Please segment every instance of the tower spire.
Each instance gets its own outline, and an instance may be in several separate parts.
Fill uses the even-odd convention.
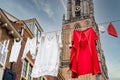
[[[67,0],[67,19],[70,20],[72,16],[72,9],[71,4],[72,6],[72,1],[71,0]]]

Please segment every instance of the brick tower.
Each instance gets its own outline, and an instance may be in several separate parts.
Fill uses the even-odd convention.
[[[58,77],[59,77],[60,80],[108,80],[108,76],[107,69],[105,61],[105,59],[102,48],[101,47],[100,39],[98,40],[97,41],[97,49],[99,61],[102,73],[101,75],[93,75],[89,74],[81,76],[77,79],[75,79],[71,78],[71,72],[69,70],[69,61],[71,42],[71,36],[74,29],[78,29],[81,30],[88,26],[92,26],[99,37],[99,32],[97,24],[95,23],[94,14],[93,0],[67,0],[67,19],[65,19],[65,15],[64,14],[63,19],[62,28],[63,32],[62,35],[63,33],[62,39],[63,43],[63,47],[61,55],[61,64]]]

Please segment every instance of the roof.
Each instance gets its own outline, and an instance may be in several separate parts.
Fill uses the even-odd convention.
[[[43,29],[42,28],[36,19],[37,18],[31,18],[33,19],[24,20],[25,24],[26,23],[34,22],[40,32],[43,32]]]
[[[22,39],[21,35],[20,35],[13,25],[11,23],[9,19],[10,17],[8,18],[7,16],[9,15],[6,13],[0,8],[0,17],[1,15],[0,21],[3,23],[7,23],[6,29],[9,31],[13,31],[14,34],[11,35],[15,38],[17,38]],[[7,14],[7,15],[6,16],[6,14]],[[12,19],[13,18],[11,18],[11,19]]]

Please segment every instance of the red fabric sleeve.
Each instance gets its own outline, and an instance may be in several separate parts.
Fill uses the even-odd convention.
[[[75,31],[73,31],[72,36],[72,46],[70,54],[70,66],[72,61],[72,60],[74,56],[75,48],[74,44],[75,40]]]
[[[94,38],[94,40],[98,40],[98,36],[92,27],[92,38]]]
[[[92,53],[93,63],[93,74],[99,73],[100,75],[101,72],[99,64],[98,55],[97,51],[96,46],[97,43],[95,41],[98,40],[98,37],[95,31],[93,29],[92,33],[92,37],[94,41],[95,42],[91,43],[94,44],[90,47],[94,47],[92,49],[93,55]]]

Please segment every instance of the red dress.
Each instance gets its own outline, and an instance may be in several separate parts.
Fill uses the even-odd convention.
[[[98,37],[94,31],[93,28],[89,28],[83,31],[74,30],[72,38],[72,47],[70,57],[70,68],[72,72],[72,76],[73,78],[77,78],[78,76],[91,73],[94,74],[101,73],[98,59],[96,48],[95,40],[99,39],[98,38]]]

